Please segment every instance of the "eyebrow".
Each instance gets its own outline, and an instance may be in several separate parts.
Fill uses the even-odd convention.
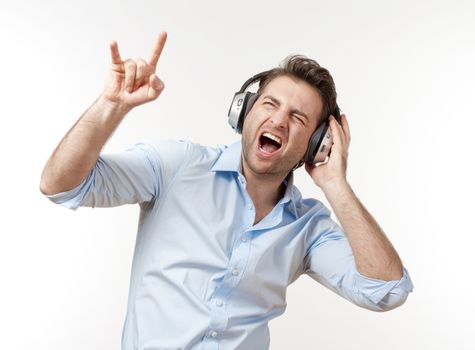
[[[277,105],[280,106],[281,104],[279,100],[272,96],[268,95],[267,95],[262,98],[264,99],[268,98],[269,99]],[[304,117],[308,120],[309,120],[308,116],[303,112],[297,109],[292,109],[291,112],[294,113],[295,113]]]

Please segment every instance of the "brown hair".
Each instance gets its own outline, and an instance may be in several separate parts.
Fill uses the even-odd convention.
[[[318,126],[337,108],[336,99],[337,95],[334,82],[332,77],[328,70],[322,67],[314,60],[302,55],[290,55],[282,61],[279,67],[272,69],[260,79],[259,87],[257,93],[260,94],[270,81],[280,76],[286,75],[300,79],[312,86],[318,91],[323,100],[323,107],[322,116],[319,116]]]

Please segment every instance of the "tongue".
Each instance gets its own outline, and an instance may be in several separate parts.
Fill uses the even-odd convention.
[[[279,147],[271,142],[263,142],[261,148],[265,151],[269,153],[271,153],[275,152],[278,148]]]

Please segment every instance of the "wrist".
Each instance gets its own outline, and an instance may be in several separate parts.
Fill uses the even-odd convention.
[[[350,185],[347,181],[346,179],[335,179],[326,182],[320,186],[322,191],[323,191],[326,196],[333,194],[341,194],[347,192],[351,192],[352,190]]]
[[[99,108],[103,111],[105,115],[115,115],[123,117],[124,116],[129,112],[133,107],[120,102],[110,100],[103,94],[101,94],[97,100],[96,103]]]
[[[117,121],[121,122],[125,115],[133,108],[129,106],[118,102],[111,101],[102,95],[95,101],[94,106],[95,110],[99,113],[103,122]]]

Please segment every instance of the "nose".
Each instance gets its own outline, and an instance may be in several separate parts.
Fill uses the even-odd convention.
[[[286,129],[287,125],[288,119],[287,115],[283,109],[279,109],[279,110],[274,111],[270,117],[270,120],[274,127],[280,129]]]

